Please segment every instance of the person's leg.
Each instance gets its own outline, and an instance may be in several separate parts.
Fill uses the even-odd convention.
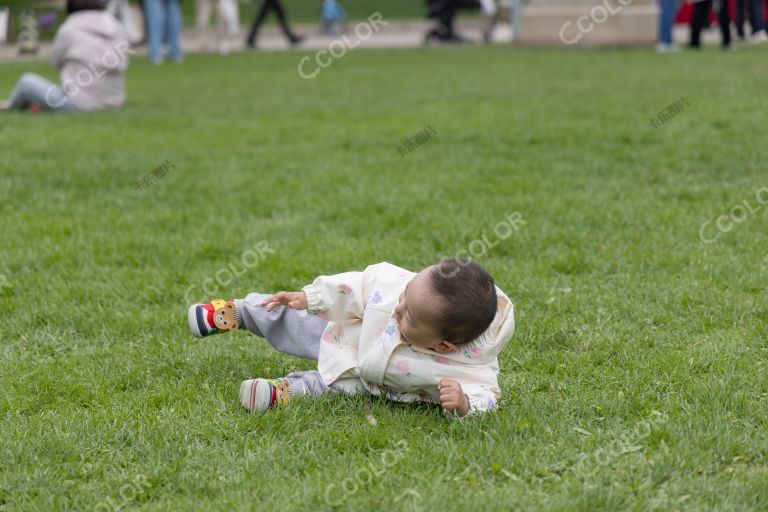
[[[147,28],[147,33],[148,51],[150,60],[155,63],[161,63],[163,59],[163,51],[162,47],[165,21],[165,10],[163,4],[163,0],[144,0],[144,5]]]
[[[763,0],[750,0],[750,9],[752,32],[753,35],[765,30],[766,28],[765,23],[765,19],[763,13]]]
[[[273,8],[275,11],[282,29],[285,35],[292,43],[297,42],[300,38],[292,32],[288,23],[287,16],[285,11],[280,1],[281,0],[268,0],[273,2]]]
[[[218,44],[220,53],[225,54],[229,52],[230,46],[230,39],[238,34],[239,30],[239,13],[238,6],[235,0],[219,0],[217,5],[218,9],[218,15],[217,32]]]
[[[449,40],[460,41],[463,39],[457,35],[454,29],[454,20],[459,10],[473,10],[480,9],[482,4],[477,0],[444,0],[438,8],[438,12],[437,17],[439,21],[439,26],[437,30],[439,35],[440,39]]]
[[[10,97],[8,104],[8,110],[24,110],[36,104],[40,109],[61,112],[77,112],[78,110],[71,102],[71,100],[61,87],[57,86],[48,80],[38,75],[30,73],[25,73],[18,81]]]
[[[745,39],[744,24],[745,18],[744,14],[745,10],[744,0],[735,0],[735,7],[736,11],[735,16],[735,24],[737,32],[737,36],[741,39]],[[745,0],[748,2],[750,0]]]
[[[236,36],[240,30],[240,15],[239,6],[236,0],[222,0],[222,12],[224,16],[225,26],[229,35]]]
[[[672,30],[677,9],[677,4],[678,0],[660,0],[661,13],[659,19],[659,42],[666,45],[672,45],[673,41]]]
[[[182,18],[181,10],[179,0],[165,0],[166,6],[166,32],[167,42],[169,49],[169,58],[175,61],[180,61],[184,58],[181,46]]]
[[[711,5],[711,0],[705,0],[694,4],[694,10],[691,23],[691,40],[690,44],[692,48],[700,48],[700,35],[703,28],[708,24]]]
[[[317,397],[331,391],[331,387],[328,386],[321,377],[319,371],[302,371],[298,372],[293,372],[287,375],[284,379],[290,383],[290,396],[298,396],[307,395]]]
[[[325,394],[341,392],[351,395],[367,391],[360,380],[355,378],[342,379],[329,385],[325,383],[318,371],[301,371],[292,373],[283,378],[275,379],[268,379],[260,378],[243,381],[240,387],[240,403],[249,411],[257,413],[263,413],[277,405],[286,405],[294,396],[306,396],[319,397]]]
[[[317,361],[319,353],[320,340],[328,322],[314,315],[310,315],[305,311],[299,311],[281,306],[268,313],[260,303],[270,295],[266,294],[250,293],[245,299],[235,301],[243,326],[256,335],[265,338],[278,351]]]
[[[254,46],[257,35],[261,25],[265,19],[272,5],[272,0],[263,0],[261,7],[256,16],[252,25],[248,36],[246,42],[247,46]]]
[[[198,30],[201,31],[207,30],[209,26],[212,9],[211,0],[196,0],[195,6],[196,10],[195,25]]]
[[[719,0],[718,17],[722,38],[722,48],[731,48],[730,15],[727,0]]]
[[[439,26],[438,30],[441,38],[450,39],[454,37],[454,19],[457,11],[455,1],[449,0],[443,3],[443,6],[438,15]]]

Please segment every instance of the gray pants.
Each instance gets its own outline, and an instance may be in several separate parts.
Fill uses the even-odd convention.
[[[71,100],[62,88],[54,84],[48,80],[38,75],[31,73],[24,73],[17,83],[10,97],[10,109],[26,109],[32,104],[36,104],[40,106],[45,110],[60,112],[79,112],[79,109],[72,104]]]
[[[269,313],[260,303],[271,295],[265,294],[251,293],[241,300],[236,300],[236,306],[245,327],[254,334],[264,338],[278,351],[317,361],[319,354],[320,340],[328,321],[302,311],[297,311],[281,305]],[[308,395],[319,396],[329,391],[335,391],[334,386],[328,386],[322,379],[318,371],[292,372],[284,378],[289,381],[291,395]]]

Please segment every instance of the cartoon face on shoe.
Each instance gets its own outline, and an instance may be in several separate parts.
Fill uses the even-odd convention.
[[[235,317],[235,306],[232,302],[228,302],[223,305],[223,307],[217,308],[214,314],[214,323],[217,328],[224,331],[235,330],[239,327]]]

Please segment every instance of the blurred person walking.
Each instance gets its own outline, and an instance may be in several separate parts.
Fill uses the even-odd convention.
[[[262,5],[255,18],[246,41],[247,48],[255,48],[259,29],[270,11],[274,10],[277,16],[283,32],[291,45],[298,45],[304,38],[297,35],[292,32],[288,23],[285,10],[280,0],[262,0]]]
[[[125,99],[125,73],[129,64],[130,45],[124,28],[113,15],[105,10],[104,0],[67,0],[68,16],[56,33],[52,49],[54,66],[60,71],[61,87],[36,74],[26,72],[17,83],[8,101],[0,102],[0,110],[46,110],[58,112],[85,112],[123,106]]]
[[[343,25],[347,17],[346,12],[337,0],[323,0],[322,13],[321,19],[323,32],[327,35],[334,36],[338,36],[342,34],[344,30]]]
[[[747,39],[744,29],[745,15],[745,10],[748,17],[752,30],[750,40],[753,43],[762,43],[768,41],[768,35],[766,32],[765,19],[763,13],[763,0],[736,0],[735,6],[736,10],[736,17],[735,21],[738,37],[743,41]]]
[[[222,55],[230,53],[231,39],[239,34],[239,8],[236,0],[196,0],[196,27],[200,31],[201,35],[205,33],[210,25],[211,16],[214,9],[216,10],[217,19],[216,22],[216,35],[218,50]]]
[[[164,57],[163,47],[166,43],[168,47],[168,58],[176,62],[183,62],[181,43],[182,18],[179,0],[144,0],[145,17],[147,21],[149,56],[152,63],[158,65],[163,63]]]
[[[691,0],[694,4],[694,9],[691,24],[691,34],[690,47],[693,49],[700,49],[700,36],[702,30],[710,26],[709,16],[713,6],[713,0]],[[726,0],[717,0],[717,12],[722,38],[722,49],[728,51],[732,51],[733,47],[731,42],[730,19]]]
[[[672,33],[675,19],[679,5],[679,0],[659,0],[660,6],[658,42],[657,41],[656,50],[659,53],[676,52],[680,50],[674,42]]]
[[[466,42],[466,40],[455,32],[454,25],[454,20],[459,10],[475,10],[482,9],[485,15],[492,17],[496,14],[497,8],[495,0],[427,0],[428,14],[428,18],[432,18],[437,19],[437,26],[428,32],[425,38],[425,43],[428,44],[433,41],[450,42]]]

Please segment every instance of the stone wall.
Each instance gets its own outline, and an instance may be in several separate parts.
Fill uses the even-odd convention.
[[[652,45],[656,40],[658,28],[658,8],[654,0],[531,0],[522,10],[522,25],[519,40],[523,44],[546,45],[558,45],[568,47],[607,45]]]

